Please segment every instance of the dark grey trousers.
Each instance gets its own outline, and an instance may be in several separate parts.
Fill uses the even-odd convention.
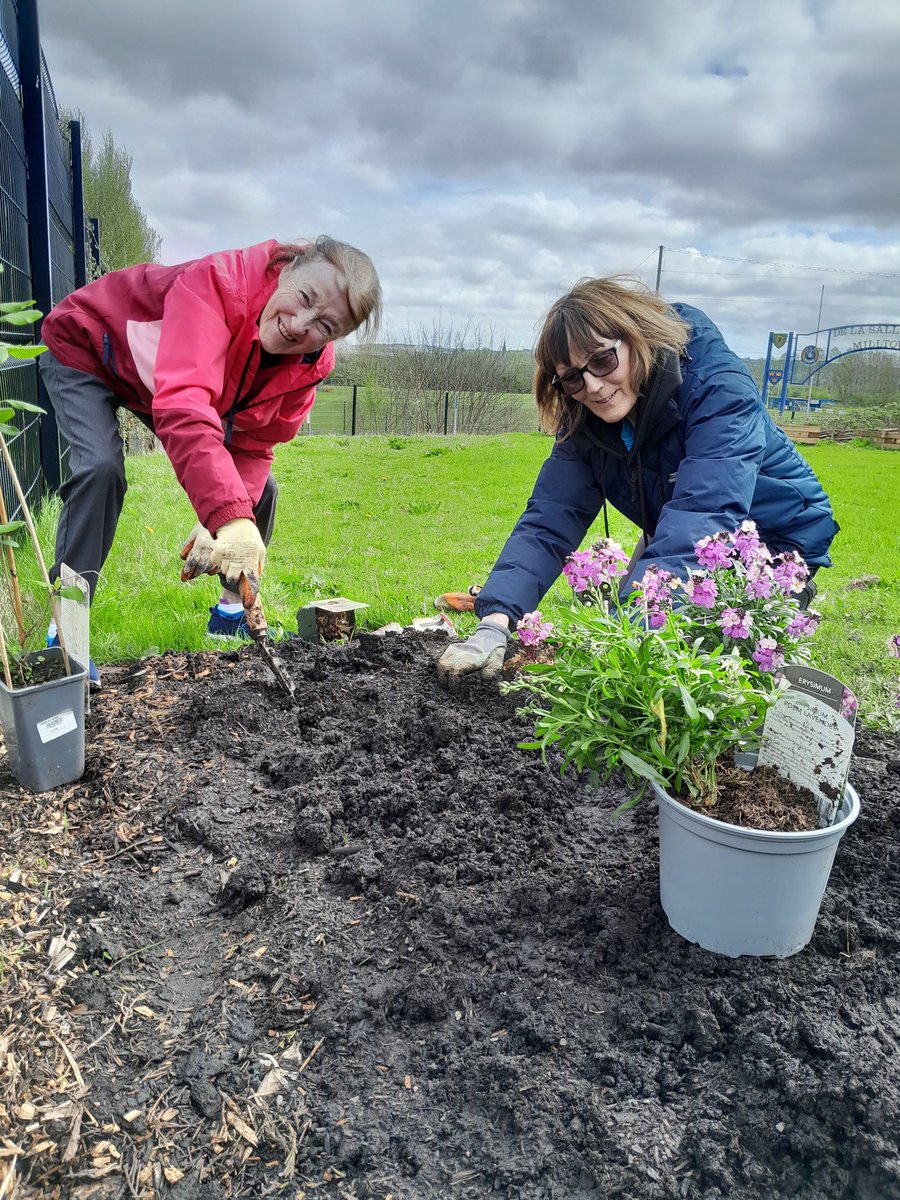
[[[39,358],[41,376],[56,415],[59,431],[69,445],[69,476],[60,488],[63,505],[56,536],[55,560],[50,579],[57,579],[62,561],[87,579],[93,600],[102,567],[111,548],[127,488],[124,448],[117,413],[123,402],[96,377],[60,364],[49,352]],[[263,541],[267,546],[273,533],[278,487],[271,471],[259,501],[253,511]],[[152,417],[136,413],[148,428],[153,429]],[[173,547],[173,571],[176,566],[179,547]]]

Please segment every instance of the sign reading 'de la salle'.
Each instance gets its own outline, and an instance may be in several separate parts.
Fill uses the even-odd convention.
[[[883,349],[900,349],[900,324],[868,324],[834,327],[830,331],[829,357],[834,357],[836,353],[842,353],[852,350]]]

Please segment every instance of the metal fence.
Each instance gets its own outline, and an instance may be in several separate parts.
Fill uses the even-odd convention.
[[[533,397],[523,394],[482,391],[438,390],[415,393],[399,388],[372,387],[359,385],[331,385],[326,382],[318,388],[315,404],[308,420],[301,429],[301,435],[397,435],[401,436],[434,435],[445,436],[538,431],[537,409]]]
[[[36,0],[0,0],[0,285],[0,299],[4,302],[34,299],[42,313],[85,281],[85,224],[82,195],[80,126],[72,121],[65,132],[60,128],[58,107],[40,46]],[[29,502],[37,501],[46,488],[57,488],[67,466],[51,410],[41,417],[19,412],[14,422],[21,432],[8,439],[11,456]],[[9,358],[0,365],[0,400],[14,398],[48,406],[39,383],[36,361]],[[13,344],[32,342],[39,333],[39,326],[13,327],[0,321],[0,340]],[[11,520],[19,510],[6,469],[0,463],[0,486]]]

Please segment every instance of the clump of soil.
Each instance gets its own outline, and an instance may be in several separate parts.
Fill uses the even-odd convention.
[[[166,656],[105,674],[88,722],[88,771],[81,783],[40,798],[19,791],[0,762],[0,853],[22,870],[5,898],[9,954],[0,986],[0,1038],[7,1075],[0,1103],[6,1136],[0,1167],[28,1200],[257,1200],[264,1197],[423,1200],[508,1196],[529,1200],[882,1200],[900,1193],[900,1085],[897,1078],[900,931],[898,739],[860,732],[850,777],[862,795],[862,815],[842,841],[811,945],[790,960],[728,959],[702,951],[671,931],[659,906],[655,807],[648,801],[614,823],[611,814],[628,794],[619,782],[597,791],[516,746],[530,735],[511,698],[475,682],[454,697],[437,688],[434,665],[446,640],[407,633],[334,646],[284,642],[278,652],[297,685],[298,706],[283,696],[254,651]]]

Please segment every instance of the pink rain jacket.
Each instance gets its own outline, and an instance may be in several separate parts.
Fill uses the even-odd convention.
[[[200,521],[212,532],[234,518],[251,517],[270,470],[276,443],[291,441],[313,406],[317,385],[334,366],[334,347],[330,344],[317,356],[279,356],[276,365],[260,369],[259,315],[276,286],[278,270],[266,267],[280,243],[269,241],[241,250],[221,252],[175,266],[146,264],[115,271],[65,297],[42,322],[41,337],[61,364],[95,375],[131,410],[152,414],[155,430]]]

